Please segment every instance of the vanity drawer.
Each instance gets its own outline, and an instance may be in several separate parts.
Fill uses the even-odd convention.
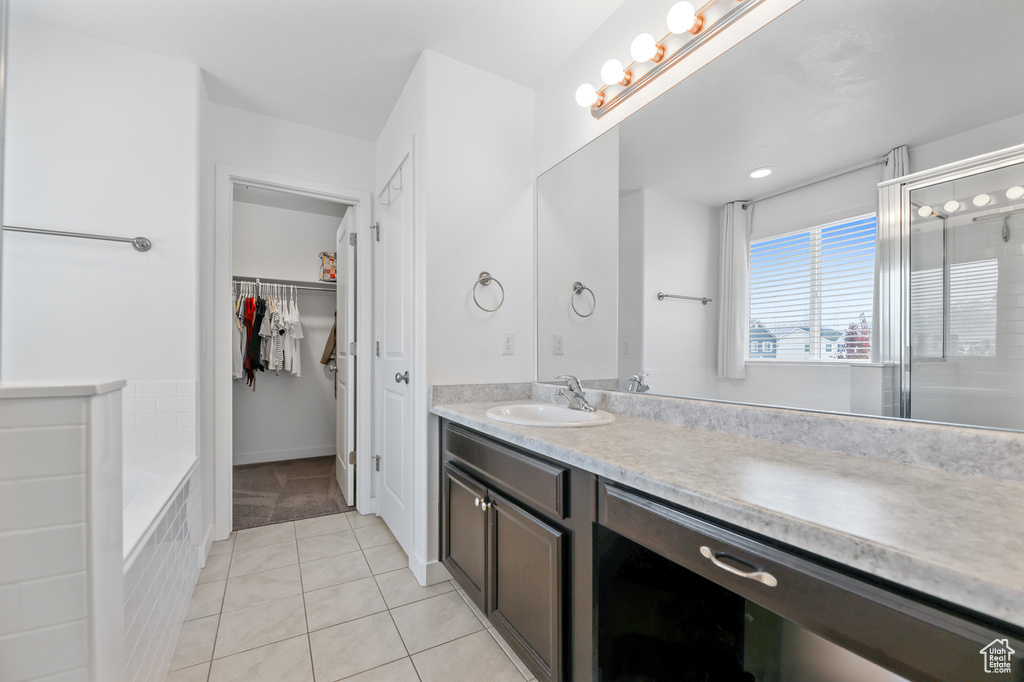
[[[529,456],[498,444],[482,436],[451,424],[446,424],[442,439],[445,461],[450,457],[458,458],[464,468],[493,481],[521,500],[560,519],[567,518],[569,513],[567,495],[568,469]]]

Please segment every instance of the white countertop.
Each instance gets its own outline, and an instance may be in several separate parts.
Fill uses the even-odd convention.
[[[1024,483],[963,474],[618,415],[613,423],[598,427],[568,429],[519,426],[486,418],[486,409],[511,402],[435,404],[431,412],[486,434],[842,564],[1023,628],[1024,622]]]
[[[45,381],[23,382],[0,382],[0,399],[62,397],[82,397],[103,394],[123,388],[127,382],[121,378],[116,380],[88,381]]]

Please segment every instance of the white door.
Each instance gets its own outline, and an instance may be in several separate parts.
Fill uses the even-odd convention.
[[[413,469],[413,403],[411,387],[418,381],[413,365],[413,210],[412,171],[408,156],[379,196],[379,238],[375,243],[376,341],[379,345],[375,364],[376,414],[374,457],[377,480],[378,512],[404,548],[409,551],[412,534],[411,516]]]
[[[358,246],[351,243],[351,238],[356,236],[356,209],[349,206],[338,230],[337,258],[336,389],[338,415],[337,422],[337,458],[336,475],[340,489],[348,505],[355,506],[355,501],[356,399],[357,392],[355,363],[355,356],[350,352],[356,339],[356,316],[357,294],[356,250]]]

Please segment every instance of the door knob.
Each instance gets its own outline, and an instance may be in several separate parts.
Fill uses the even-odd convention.
[[[396,383],[400,383],[404,381],[407,385],[409,382],[409,372],[407,371],[403,373],[395,373],[395,379]]]

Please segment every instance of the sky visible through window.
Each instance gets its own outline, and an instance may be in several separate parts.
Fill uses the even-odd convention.
[[[876,216],[870,214],[783,236],[752,242],[750,250],[750,320],[752,325],[758,322],[779,339],[781,349],[788,338],[797,343],[800,329],[809,329],[813,319],[819,312],[822,331],[822,359],[829,359],[824,344],[832,344],[833,357],[838,343],[825,337],[845,333],[851,324],[860,325],[862,317],[871,325],[876,227]],[[798,351],[803,354],[806,338],[798,342]]]

